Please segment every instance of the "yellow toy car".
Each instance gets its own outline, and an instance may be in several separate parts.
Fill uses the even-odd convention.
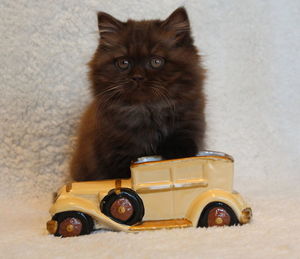
[[[239,194],[232,189],[233,181],[233,157],[220,152],[203,151],[192,157],[179,159],[165,160],[157,156],[140,158],[131,164],[131,179],[123,179],[84,182],[76,182],[65,185],[59,191],[54,203],[50,209],[52,219],[47,222],[47,229],[52,235],[65,237],[87,234],[94,230],[102,228],[120,231],[133,232],[143,230],[152,230],[161,228],[227,226],[248,223],[253,215],[251,209]]]

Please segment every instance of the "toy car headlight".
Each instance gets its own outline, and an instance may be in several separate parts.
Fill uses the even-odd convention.
[[[243,224],[247,223],[251,220],[252,216],[252,209],[248,207],[249,208],[246,208],[242,211],[241,222]]]

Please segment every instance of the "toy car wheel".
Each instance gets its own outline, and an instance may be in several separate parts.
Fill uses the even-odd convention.
[[[93,230],[93,225],[94,225],[93,221],[91,217],[81,212],[73,211],[67,211],[69,212],[64,212],[56,214],[52,219],[57,221],[57,229],[54,235],[56,236],[67,237],[83,235],[88,234]]]
[[[100,208],[103,213],[117,222],[128,225],[132,225],[136,223],[141,221],[144,215],[144,206],[142,201],[140,197],[132,190],[127,188],[123,188],[119,190],[114,189],[109,192],[108,195],[104,197],[100,204]]]
[[[230,226],[239,224],[239,222],[235,214],[231,208],[227,205],[223,203],[219,202],[215,202],[208,205],[207,205],[201,214],[198,224],[198,227],[202,227],[223,226]]]

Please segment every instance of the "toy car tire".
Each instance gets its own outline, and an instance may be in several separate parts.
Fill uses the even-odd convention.
[[[203,227],[222,226],[230,226],[239,224],[239,222],[235,214],[231,208],[227,205],[221,202],[215,202],[211,203],[206,206],[201,214],[197,227]]]
[[[56,236],[66,237],[82,235],[89,234],[93,229],[94,224],[92,219],[90,216],[78,211],[69,211],[65,212],[62,212],[54,215],[52,219],[53,220],[57,221],[57,229],[55,233],[53,234]]]
[[[128,225],[132,225],[136,223],[141,221],[144,215],[144,207],[142,199],[133,190],[126,188],[119,189],[114,189],[109,192],[107,196],[104,197],[100,204],[100,208],[103,213],[117,222]]]

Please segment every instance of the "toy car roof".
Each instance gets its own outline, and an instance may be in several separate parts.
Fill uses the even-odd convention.
[[[222,152],[210,151],[200,151],[194,156],[197,157],[215,157],[228,159],[232,161],[232,162],[234,161],[233,157],[227,154]],[[134,161],[133,164],[137,164],[149,162],[154,162],[163,161],[165,160],[161,157],[163,156],[144,156],[146,157],[141,157]]]

